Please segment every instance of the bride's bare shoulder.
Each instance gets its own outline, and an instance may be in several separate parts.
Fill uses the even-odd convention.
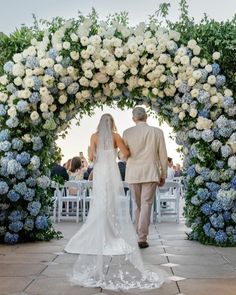
[[[95,134],[94,132],[91,136],[91,141],[96,141],[98,136],[98,135],[97,131]]]

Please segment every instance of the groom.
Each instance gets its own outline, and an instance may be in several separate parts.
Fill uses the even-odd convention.
[[[167,155],[164,137],[162,130],[158,128],[150,126],[146,123],[147,117],[145,109],[141,107],[135,107],[133,110],[133,121],[135,122],[136,126],[130,128],[124,131],[123,138],[125,143],[129,149],[131,154],[127,161],[125,181],[130,184],[131,191],[136,205],[135,215],[136,223],[136,228],[139,238],[138,243],[140,248],[146,248],[149,246],[147,242],[148,230],[150,222],[150,218],[154,195],[157,185],[162,186],[164,185],[167,174]]]

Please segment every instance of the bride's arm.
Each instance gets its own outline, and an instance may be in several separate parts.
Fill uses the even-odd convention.
[[[96,137],[94,133],[91,137],[90,141],[89,154],[89,159],[90,161],[94,161],[94,157],[96,148]]]
[[[128,158],[130,156],[130,152],[128,148],[125,144],[123,140],[119,134],[116,134],[115,137],[116,142],[116,146],[120,149],[120,151],[124,157],[124,158]]]

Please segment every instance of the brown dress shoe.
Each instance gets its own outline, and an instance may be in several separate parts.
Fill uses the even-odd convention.
[[[149,245],[146,241],[144,242],[138,242],[139,248],[142,249],[149,247]]]

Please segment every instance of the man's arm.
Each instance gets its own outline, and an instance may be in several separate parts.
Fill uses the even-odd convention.
[[[161,173],[160,186],[163,185],[164,185],[166,177],[167,177],[167,164],[168,162],[167,153],[165,141],[163,132],[161,129],[160,133],[160,137],[158,150],[158,154],[160,163]]]

